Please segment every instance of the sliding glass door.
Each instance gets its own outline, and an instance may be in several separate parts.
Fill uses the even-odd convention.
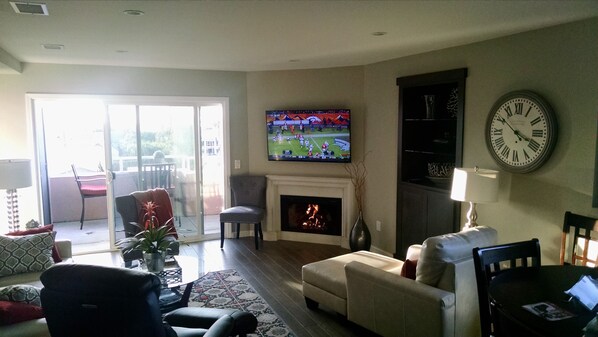
[[[122,221],[114,206],[114,198],[135,191],[164,187],[170,194],[179,239],[187,241],[217,238],[219,233],[218,214],[224,207],[226,167],[224,161],[225,155],[226,99],[183,99],[168,97],[109,97],[77,98],[77,106],[68,108],[67,101],[73,101],[71,96],[33,97],[34,119],[38,148],[38,161],[42,178],[40,185],[45,223],[54,223],[59,237],[72,238],[75,253],[114,249],[114,242],[125,236]],[[79,229],[74,215],[59,217],[61,209],[69,209],[73,214],[80,209],[81,202],[74,193],[60,193],[56,191],[77,189],[69,166],[74,162],[84,164],[86,174],[103,173],[107,179],[107,197],[86,202],[83,231]],[[84,247],[77,244],[89,241],[91,236],[101,243]]]

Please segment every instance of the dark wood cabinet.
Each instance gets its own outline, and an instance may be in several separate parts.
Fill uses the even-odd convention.
[[[410,244],[422,243],[427,237],[452,232],[459,231],[460,204],[450,199],[451,180],[452,168],[461,166],[462,160],[463,120],[466,68],[397,78],[397,84],[399,88],[399,114],[397,212],[396,249],[395,256],[403,259]]]

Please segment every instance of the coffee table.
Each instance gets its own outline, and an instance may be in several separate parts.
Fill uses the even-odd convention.
[[[162,287],[159,299],[161,312],[165,313],[181,307],[187,307],[193,283],[200,278],[199,265],[199,261],[196,257],[176,255],[171,260],[167,259],[164,270],[156,275],[162,280]]]

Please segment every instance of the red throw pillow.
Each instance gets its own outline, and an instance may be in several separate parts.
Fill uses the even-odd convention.
[[[26,321],[40,318],[44,318],[42,307],[20,302],[0,301],[0,326],[13,324]]]
[[[412,260],[406,259],[401,270],[400,276],[401,274],[401,276],[415,280],[416,278],[416,269],[418,260]]]
[[[53,231],[53,224],[43,226],[39,227],[25,230],[21,231],[17,231],[8,233],[5,235],[12,236],[21,236],[35,234],[44,233]],[[61,262],[62,260],[57,248],[54,244],[52,251],[52,257],[55,263]]]

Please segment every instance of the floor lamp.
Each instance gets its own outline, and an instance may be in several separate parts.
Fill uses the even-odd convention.
[[[455,168],[453,176],[451,195],[451,199],[464,202],[469,202],[470,208],[467,214],[467,221],[463,228],[464,229],[477,226],[477,213],[475,207],[477,203],[489,203],[498,201],[498,192],[499,172],[494,170],[480,169],[477,166],[473,168]]]
[[[32,186],[31,169],[31,164],[29,159],[4,159],[0,161],[0,189],[6,189],[7,210],[8,218],[8,226],[9,232],[18,231],[20,227],[19,223],[18,204],[17,188],[22,188]]]

